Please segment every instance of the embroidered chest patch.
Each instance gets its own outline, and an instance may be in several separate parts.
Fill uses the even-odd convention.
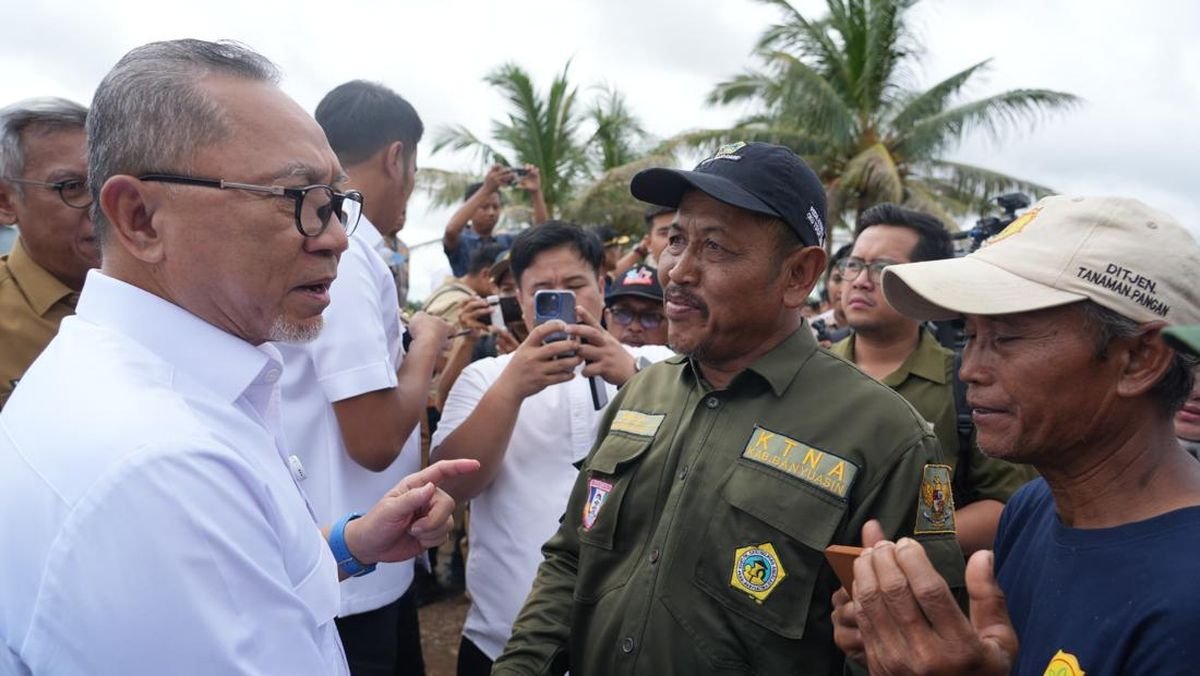
[[[621,409],[616,414],[610,426],[610,431],[617,431],[641,437],[654,437],[659,427],[666,416],[662,414],[648,414],[626,409]]]
[[[766,465],[795,477],[815,487],[841,498],[846,497],[860,468],[849,461],[831,453],[814,448],[796,440],[755,426],[749,441],[742,453],[742,457]]]
[[[914,533],[923,534],[955,533],[955,519],[954,504],[951,485],[951,468],[946,465],[928,464],[924,466]]]
[[[760,604],[769,596],[774,589],[787,575],[772,544],[766,543],[739,548],[735,550],[733,569],[730,583],[732,587],[747,594]]]
[[[595,478],[591,478],[588,483],[588,497],[585,503],[582,518],[582,523],[584,530],[590,530],[599,515],[600,511],[611,492],[613,487],[611,483]]]

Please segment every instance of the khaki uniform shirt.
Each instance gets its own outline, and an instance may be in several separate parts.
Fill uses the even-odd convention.
[[[57,333],[61,319],[74,313],[79,295],[33,261],[18,237],[10,254],[0,260],[0,409],[4,406],[20,378]]]
[[[1036,476],[1032,468],[983,455],[973,441],[966,453],[962,452],[957,426],[957,412],[954,394],[954,353],[938,343],[932,332],[922,329],[917,347],[899,368],[880,381],[904,397],[932,425],[949,464],[955,467],[955,503],[960,507],[986,498],[1006,502],[1023,485]],[[854,335],[829,347],[832,353],[854,363]],[[960,457],[967,463],[964,467]]]
[[[912,407],[892,391],[820,349],[806,325],[734,379],[726,390],[713,391],[687,356],[678,356],[647,368],[621,390],[602,418],[596,444],[582,466],[559,530],[544,547],[545,560],[494,674],[571,672],[574,676],[626,674],[840,674],[845,659],[832,641],[831,596],[840,585],[822,553],[828,544],[859,544],[862,524],[878,517],[890,538],[912,535],[919,519],[926,534],[920,537],[934,563],[956,591],[962,587],[963,560],[953,532],[953,508],[940,501],[930,510],[920,505],[924,477],[938,474],[946,495],[950,479],[935,438]]]

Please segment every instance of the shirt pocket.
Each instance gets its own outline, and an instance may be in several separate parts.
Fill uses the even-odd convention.
[[[626,583],[633,568],[634,561],[625,550],[633,545],[632,539],[625,548],[617,538],[617,533],[638,533],[639,511],[626,506],[641,460],[653,442],[653,438],[638,437],[610,432],[584,469],[584,496],[578,507],[580,511],[577,531],[580,544],[579,567],[581,578],[576,586],[576,599],[588,604]]]
[[[799,639],[804,635],[810,606],[818,578],[824,566],[824,551],[845,518],[847,503],[839,498],[826,494],[800,480],[739,458],[723,484],[705,535],[699,545],[699,554],[694,573],[693,583],[725,609],[768,631],[788,639]],[[739,567],[755,560],[756,550],[774,551],[775,577],[765,597],[754,598],[747,589],[734,586]]]

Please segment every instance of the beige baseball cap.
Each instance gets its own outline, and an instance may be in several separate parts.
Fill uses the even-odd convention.
[[[884,271],[881,284],[887,301],[898,311],[915,319],[950,319],[962,314],[992,315],[1017,313],[1059,306],[1088,299],[1138,323],[1160,320],[1172,324],[1200,324],[1200,247],[1190,233],[1168,215],[1129,198],[1051,196],[1041,200],[975,252],[962,258],[888,266]]]

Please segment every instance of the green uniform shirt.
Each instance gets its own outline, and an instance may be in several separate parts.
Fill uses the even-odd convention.
[[[493,673],[637,674],[840,674],[844,657],[832,642],[831,596],[840,585],[822,553],[827,544],[859,544],[862,523],[878,517],[890,538],[912,535],[919,514],[930,532],[930,509],[944,532],[921,537],[932,561],[955,589],[961,588],[964,563],[953,533],[952,509],[941,503],[920,505],[924,476],[943,471],[948,489],[949,474],[942,462],[936,439],[914,409],[895,393],[819,348],[806,325],[736,378],[726,390],[712,391],[687,357],[679,356],[649,367],[623,388],[601,419],[597,441],[581,469],[560,528],[547,544],[535,584]]]
[[[955,501],[958,508],[985,498],[1005,502],[1023,485],[1036,476],[1032,468],[989,457],[980,452],[973,439],[967,453],[961,453],[954,393],[954,352],[940,345],[930,331],[922,329],[917,347],[898,369],[880,381],[905,398],[932,425],[949,464],[955,467]],[[828,348],[832,353],[854,363],[855,336],[851,335]],[[965,458],[966,466],[958,461]]]

